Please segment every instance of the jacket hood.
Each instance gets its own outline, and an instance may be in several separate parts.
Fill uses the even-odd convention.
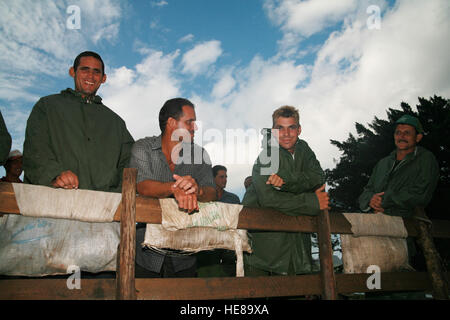
[[[66,89],[61,91],[62,94],[66,94],[79,97],[80,98],[84,100],[86,100],[88,99],[82,97],[81,93],[78,92],[70,88],[68,88]],[[91,99],[88,101],[90,101],[94,103],[100,104],[102,103],[102,99],[100,96],[96,95]]]

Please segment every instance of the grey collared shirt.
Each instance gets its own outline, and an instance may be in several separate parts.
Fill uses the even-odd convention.
[[[211,162],[208,153],[201,147],[195,144],[183,144],[183,148],[178,159],[175,163],[174,173],[170,170],[169,165],[162,151],[161,144],[161,134],[160,136],[146,137],[135,142],[131,152],[130,167],[137,169],[137,183],[146,180],[151,180],[163,182],[175,181],[173,174],[183,176],[190,175],[195,179],[200,187],[207,186],[215,187],[212,173]],[[160,273],[165,256],[169,253],[163,254],[150,250],[143,250],[141,244],[143,243],[145,234],[145,228],[139,228],[136,233],[136,263],[148,270]],[[176,272],[190,268],[196,263],[196,257],[189,255],[172,256],[174,271]]]

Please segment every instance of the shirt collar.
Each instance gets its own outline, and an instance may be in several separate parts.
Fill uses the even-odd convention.
[[[82,99],[87,101],[88,99],[82,97],[81,93],[80,93],[76,91],[71,88],[67,88],[66,90],[62,90],[61,93],[68,93],[73,95],[76,96],[80,97]],[[102,103],[102,99],[100,96],[96,95],[95,96],[88,100],[91,102],[99,104]]]

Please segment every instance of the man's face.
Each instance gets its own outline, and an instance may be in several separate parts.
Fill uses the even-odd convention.
[[[219,187],[223,189],[225,189],[227,182],[227,174],[225,170],[219,170],[217,173],[216,177],[214,178],[215,184]]]
[[[177,128],[179,129],[183,129],[187,130],[190,135],[190,140],[192,143],[194,139],[195,131],[197,130],[196,121],[196,115],[194,110],[195,109],[190,106],[183,106],[182,108],[183,114],[179,119],[177,122]],[[189,137],[184,136],[184,141],[188,141]]]
[[[79,66],[78,66],[76,72],[73,67],[70,68],[69,73],[74,79],[75,85],[75,91],[80,92],[83,97],[90,96],[94,96],[101,84],[106,81],[106,77],[103,73],[101,61],[93,57],[88,56],[86,57],[81,57]]]
[[[394,140],[398,151],[404,151],[408,153],[414,151],[415,148],[418,142],[422,139],[423,135],[421,134],[417,134],[415,129],[413,126],[406,124],[398,124],[395,130],[394,135]]]
[[[297,139],[301,132],[301,127],[298,125],[293,117],[278,117],[273,128],[279,130],[273,130],[274,135],[278,142],[281,147],[287,150],[292,153],[294,152],[295,146]]]
[[[22,157],[20,157],[13,160],[8,160],[7,165],[5,168],[7,172],[16,177],[18,177],[21,175],[22,171]]]

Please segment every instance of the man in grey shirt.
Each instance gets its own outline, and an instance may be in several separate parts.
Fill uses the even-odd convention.
[[[188,99],[176,98],[165,102],[159,113],[160,136],[147,137],[136,141],[132,149],[130,167],[137,168],[137,192],[141,195],[157,198],[165,198],[174,197],[178,204],[181,214],[191,214],[198,209],[198,201],[203,202],[216,200],[215,186],[212,174],[211,163],[209,156],[203,148],[193,143],[194,134],[197,129],[194,106]],[[167,249],[157,252],[148,248],[142,248],[146,229],[138,225],[136,236],[136,277],[196,277],[196,260],[195,256],[181,254],[172,250]]]

